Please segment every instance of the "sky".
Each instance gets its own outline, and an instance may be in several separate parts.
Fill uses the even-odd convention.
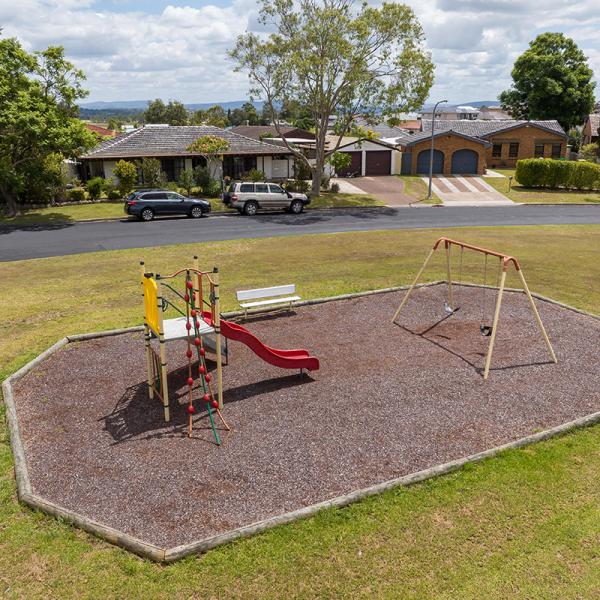
[[[27,50],[39,50],[51,45],[63,45],[68,58],[87,74],[86,88],[91,92],[86,101],[142,100],[156,98],[181,100],[186,103],[242,100],[248,97],[248,80],[245,74],[235,73],[227,54],[238,35],[248,30],[257,31],[257,3],[253,0],[171,1],[149,0],[0,0],[0,24],[3,36],[16,36]],[[600,78],[600,0],[404,0],[414,9],[422,24],[436,68],[435,83],[430,94],[430,101],[446,99],[451,103],[493,99],[511,84],[510,72],[515,59],[536,35],[545,31],[561,31],[572,37],[587,56],[594,71]]]

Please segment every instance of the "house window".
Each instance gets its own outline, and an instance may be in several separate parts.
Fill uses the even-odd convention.
[[[535,158],[543,158],[544,154],[544,144],[542,143],[536,143],[535,145],[534,154]]]
[[[510,143],[509,146],[509,158],[516,158],[518,157],[519,147],[519,143]]]
[[[552,143],[552,151],[551,155],[552,159],[560,159],[562,155],[562,144],[558,143],[554,143],[553,145]]]
[[[493,144],[492,153],[492,157],[499,158],[501,157],[502,153],[502,144],[495,144],[497,143]]]

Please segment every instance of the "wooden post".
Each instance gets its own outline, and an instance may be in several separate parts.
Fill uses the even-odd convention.
[[[435,250],[432,248],[429,253],[426,259],[414,280],[412,284],[405,295],[392,320],[392,324],[395,322],[401,310],[406,303],[413,290],[432,256]]]
[[[451,264],[450,246],[447,242],[445,245],[446,256],[447,270],[447,282],[448,302],[448,306],[454,311],[453,291],[452,287]]]
[[[220,311],[219,288],[219,276],[218,267],[213,267],[213,280],[214,284],[213,289],[213,298],[211,299],[214,309],[213,327],[215,331],[216,345],[217,375],[217,387],[219,410],[223,410],[223,397],[222,374],[221,336],[220,327]]]
[[[504,267],[501,277],[494,315],[491,335],[486,358],[483,379],[487,380],[489,373],[495,340],[499,319],[502,299],[506,280],[506,267]]]
[[[194,298],[196,309],[200,315],[203,309],[202,301],[200,295],[201,276],[199,272],[199,260],[197,255],[194,255],[193,260],[193,265],[195,272],[193,280],[194,280]]]
[[[536,319],[551,357],[554,363],[558,363],[555,353],[540,316],[523,274],[521,269],[518,270],[520,279]]]
[[[164,332],[162,310],[162,286],[157,275],[156,281],[157,285],[157,302],[159,326],[159,344],[161,368],[161,394],[163,402],[165,421],[170,421],[169,400],[167,373],[166,346],[164,336]]]
[[[151,338],[150,329],[147,322],[145,306],[144,286],[145,273],[146,273],[144,261],[140,261],[142,296],[144,311],[144,340],[146,352],[147,364],[147,373],[148,395],[151,400],[154,398],[154,384],[153,365],[151,351]]]

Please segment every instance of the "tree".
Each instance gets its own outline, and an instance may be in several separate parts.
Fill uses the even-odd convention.
[[[278,108],[293,99],[308,108],[315,127],[315,158],[310,164],[312,176],[312,194],[318,197],[326,158],[337,150],[345,133],[359,113],[386,116],[394,112],[412,110],[422,105],[432,84],[433,67],[429,54],[423,47],[424,37],[421,26],[412,10],[407,5],[385,2],[378,8],[345,0],[261,0],[260,21],[274,32],[266,38],[250,33],[239,36],[230,56],[237,62],[236,68],[247,72],[251,82],[251,96],[263,98],[270,110],[272,121],[281,138]],[[338,140],[327,148],[326,137],[331,116],[336,116],[340,126]],[[304,154],[284,139],[284,143],[299,161],[309,162]]]
[[[180,173],[179,180],[178,182],[181,187],[185,189],[188,196],[191,196],[193,185],[194,187],[195,180],[193,172],[191,169],[184,168]]]
[[[170,100],[167,105],[159,98],[149,102],[148,107],[143,116],[146,123],[177,125],[187,125],[189,122],[189,113],[183,104],[178,101]]]
[[[209,175],[211,179],[216,179],[215,164],[217,159],[221,159],[222,155],[229,147],[229,143],[224,139],[220,137],[211,135],[207,135],[198,138],[188,146],[187,152],[198,154],[205,159]]]
[[[351,158],[350,154],[342,152],[337,152],[328,156],[328,161],[333,168],[336,175],[342,172],[346,169],[351,165]]]
[[[568,133],[568,142],[573,152],[579,152],[582,140],[582,131],[578,128],[572,128]]]
[[[205,124],[213,126],[222,128],[227,127],[229,123],[228,119],[227,114],[223,108],[219,105],[215,105],[206,110],[205,120]]]
[[[117,187],[122,197],[125,197],[133,188],[137,180],[137,167],[131,162],[123,160],[118,160],[113,171],[118,180],[118,185]]]
[[[77,117],[78,111],[76,101],[86,96],[87,92],[81,87],[85,75],[65,59],[63,47],[50,47],[41,52],[27,53],[15,38],[0,39],[0,195],[7,206],[7,215],[12,216],[18,213],[20,203],[29,200],[37,201],[50,199],[47,195],[52,188],[43,182],[54,178],[56,158],[74,157],[95,144],[95,138]]]
[[[529,44],[529,48],[516,60],[512,73],[513,86],[500,94],[499,99],[503,109],[508,111],[516,119],[557,119],[566,131],[581,124],[585,116],[590,113],[594,102],[594,89],[595,83],[591,81],[593,73],[588,65],[587,58],[572,39],[561,33],[552,33],[548,32],[539,35]]]
[[[166,174],[162,171],[160,160],[150,157],[145,157],[140,161],[137,162],[141,172],[143,184],[152,187],[160,187],[166,185]]]
[[[234,109],[231,113],[229,118],[230,124],[234,126],[241,125],[259,125],[261,120],[256,109],[252,103],[246,102],[239,108]]]

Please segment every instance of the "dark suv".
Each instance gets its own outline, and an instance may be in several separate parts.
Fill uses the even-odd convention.
[[[134,216],[141,220],[150,221],[156,216],[163,215],[185,215],[189,217],[198,218],[210,212],[211,206],[209,202],[205,200],[186,197],[172,191],[153,189],[151,190],[138,190],[129,195],[125,202],[124,209],[126,214]]]

